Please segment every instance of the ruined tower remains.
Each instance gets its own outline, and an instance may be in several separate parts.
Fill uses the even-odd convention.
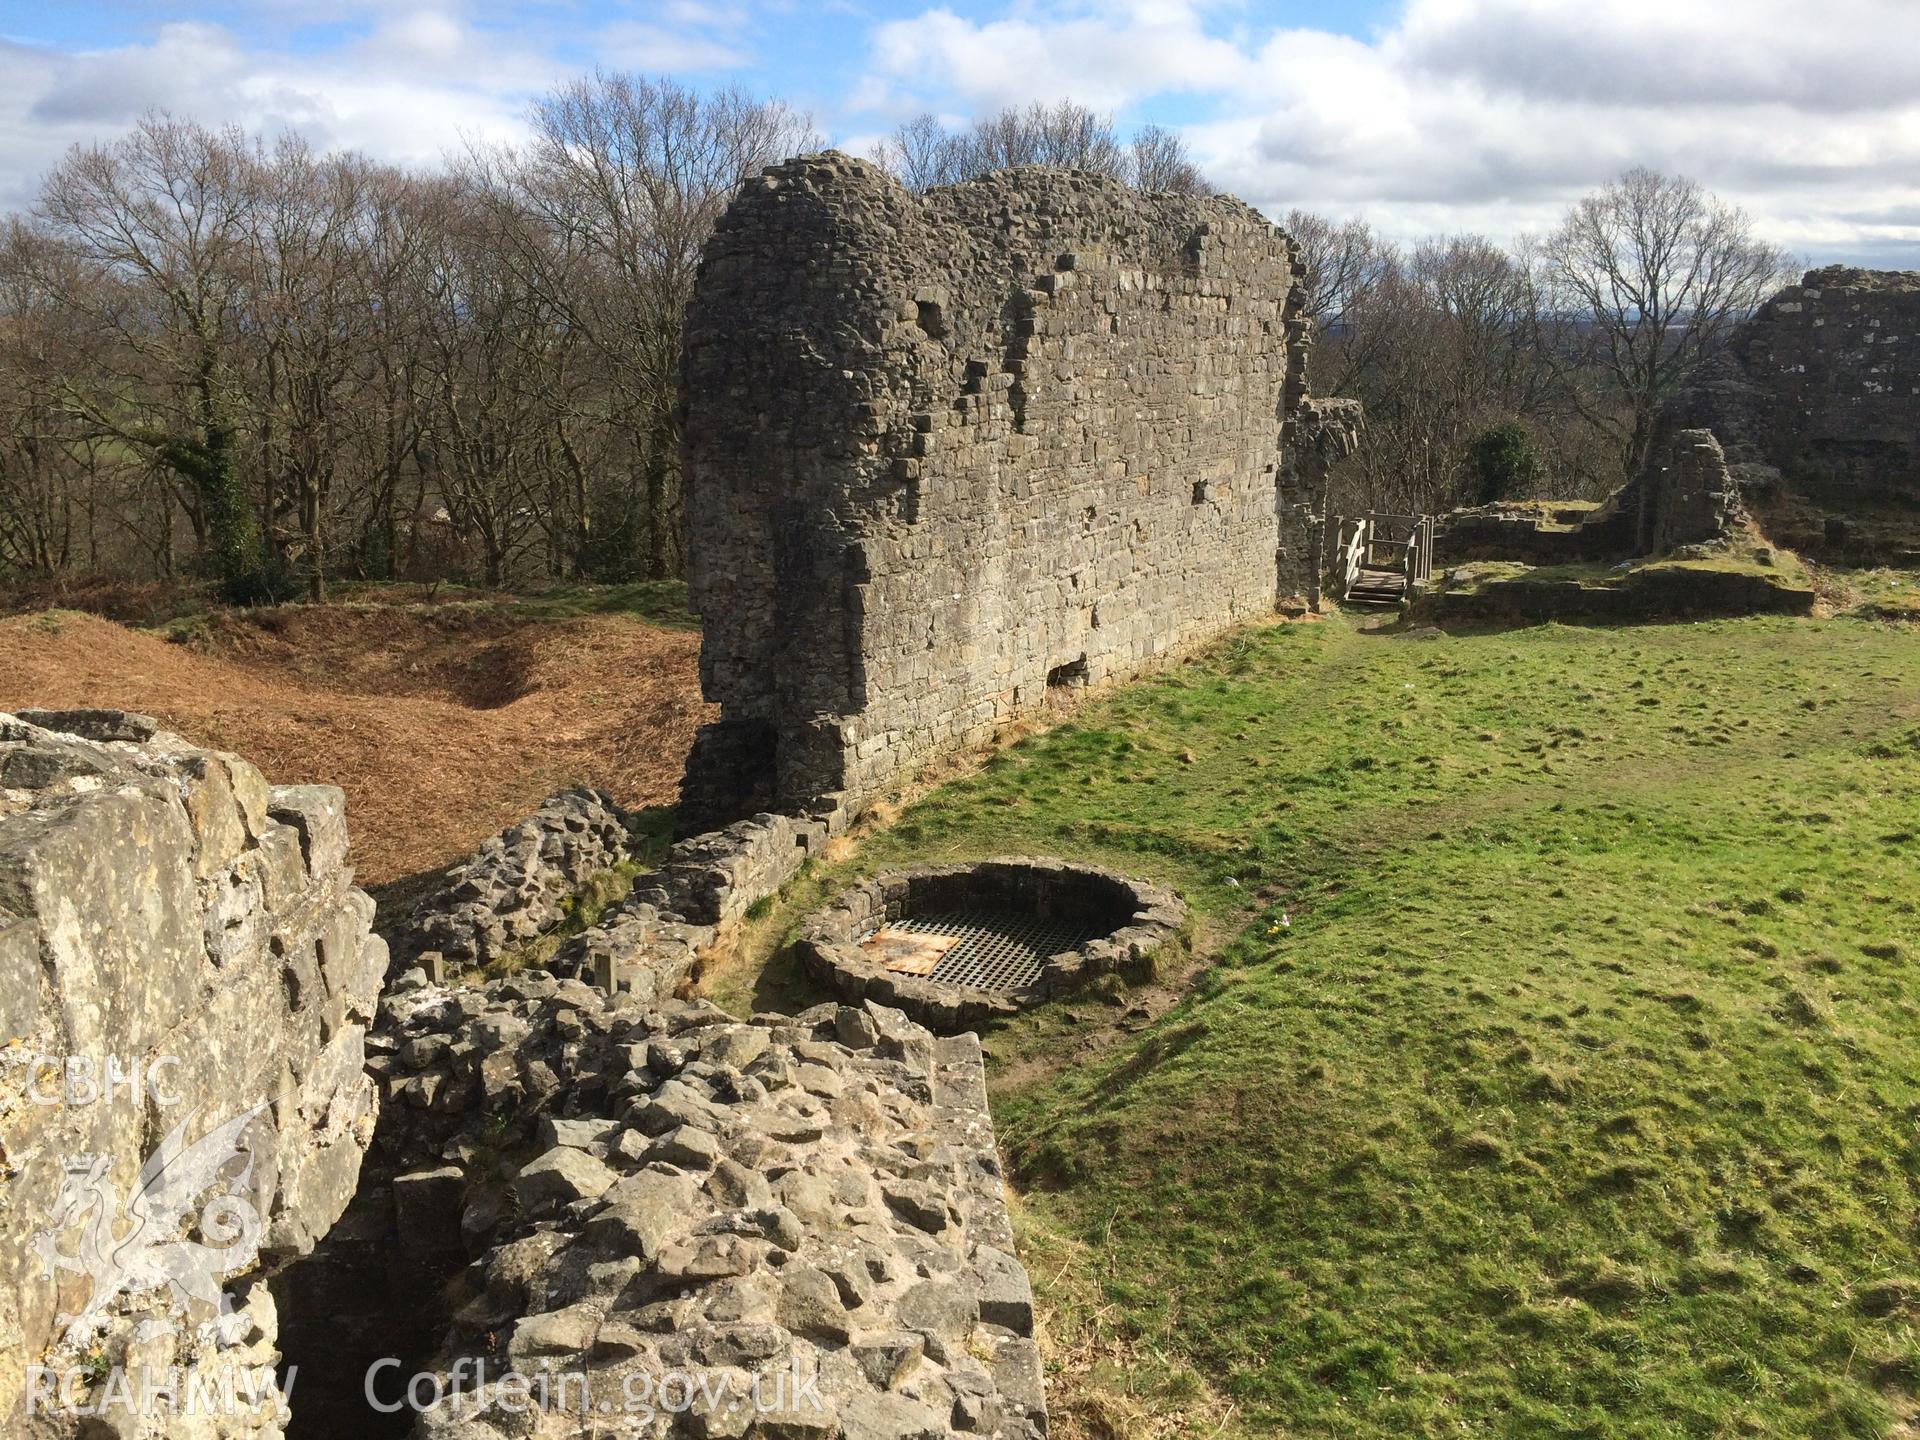
[[[1920,547],[1920,274],[1834,266],[1808,272],[1800,284],[1782,289],[1735,331],[1724,350],[1701,365],[1658,417],[1657,451],[1677,432],[1710,428],[1724,450],[1732,480],[1776,540],[1798,550],[1853,564],[1915,563]]]
[[[1310,588],[1322,455],[1350,418],[1306,400],[1307,331],[1297,246],[1250,208],[1233,199],[1141,194],[1089,173],[1022,168],[913,196],[876,166],[832,152],[791,160],[747,184],[709,241],[688,319],[684,368],[684,456],[692,594],[704,626],[702,685],[723,716],[699,736],[683,786],[682,827],[700,830],[754,811],[853,808],[928,758],[981,740],[1057,688],[1114,678],[1274,608],[1276,597]]]

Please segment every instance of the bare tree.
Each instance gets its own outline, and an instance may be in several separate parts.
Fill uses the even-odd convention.
[[[1542,247],[1540,260],[1557,304],[1577,317],[1587,336],[1572,358],[1597,384],[1597,399],[1586,402],[1590,420],[1616,433],[1629,474],[1644,464],[1655,412],[1682,373],[1721,345],[1730,329],[1791,277],[1792,262],[1785,251],[1756,237],[1746,214],[1713,198],[1694,181],[1637,168],[1576,204]]]
[[[535,104],[534,137],[527,151],[490,167],[491,189],[535,217],[537,243],[520,247],[520,258],[550,304],[599,351],[616,394],[611,410],[628,428],[629,452],[639,473],[647,575],[677,574],[683,562],[677,466],[678,436],[675,402],[683,315],[692,291],[700,248],[742,182],[763,167],[821,142],[809,119],[779,102],[757,101],[736,90],[704,95],[668,80],[602,73],[567,84]]]
[[[1345,508],[1429,511],[1457,503],[1474,493],[1472,462],[1476,441],[1489,430],[1519,423],[1541,451],[1540,494],[1603,492],[1621,479],[1617,464],[1595,463],[1594,429],[1569,401],[1563,379],[1544,353],[1557,340],[1552,314],[1543,312],[1529,252],[1512,253],[1478,235],[1443,237],[1405,249],[1383,242],[1362,222],[1337,223],[1296,210],[1285,226],[1299,244],[1310,293],[1308,312],[1319,335],[1312,368],[1317,389],[1363,400],[1369,417],[1359,450],[1337,470],[1332,486]]]
[[[315,157],[303,140],[285,136],[260,163],[261,212],[252,233],[249,391],[255,423],[262,512],[276,525],[275,540],[301,560],[312,600],[323,600],[329,564],[328,539],[335,480],[349,461],[346,413],[357,403],[376,312],[370,302],[360,230],[372,167],[352,156]]]
[[[438,502],[427,493],[426,468],[420,463],[427,424],[429,334],[426,305],[440,204],[433,187],[395,170],[377,167],[368,174],[355,227],[358,284],[366,312],[352,404],[343,409],[340,439],[346,454],[337,476],[340,519],[350,536],[346,562],[365,578],[390,578],[415,567],[424,518]],[[458,555],[458,546],[437,543],[435,554]]]
[[[1023,109],[1010,107],[976,121],[961,139],[963,172],[971,176],[1024,165],[1042,165],[1083,170],[1122,178],[1126,158],[1113,129],[1112,120],[1072,101],[1061,101],[1050,107],[1036,102]]]
[[[42,253],[51,242],[15,218],[0,233],[0,569],[56,570],[69,563],[76,532],[77,485],[66,461],[75,430],[60,393],[61,380],[77,357],[63,354],[63,312],[49,303],[33,275],[55,261]]]
[[[214,571],[236,597],[257,591],[265,568],[257,512],[238,457],[246,411],[236,391],[236,360],[243,329],[250,245],[261,201],[257,152],[237,130],[218,132],[160,115],[149,115],[119,143],[74,149],[48,179],[42,193],[42,215],[88,268],[54,267],[42,276],[60,300],[111,336],[119,353],[95,387],[70,386],[69,398],[102,431],[143,449],[185,485],[197,523],[204,528]]]
[[[1380,280],[1394,259],[1393,246],[1381,239],[1366,223],[1353,218],[1338,223],[1315,213],[1294,209],[1287,214],[1281,227],[1300,247],[1308,295],[1308,315],[1319,332],[1335,329],[1342,323],[1349,308]]]
[[[922,112],[901,124],[875,147],[874,159],[910,190],[920,194],[936,186],[953,183],[964,178],[962,148],[958,141],[931,112]]]
[[[1300,247],[1307,291],[1307,316],[1319,341],[1315,364],[1315,383],[1325,394],[1356,395],[1357,377],[1365,373],[1377,358],[1374,352],[1383,334],[1378,327],[1355,326],[1352,318],[1363,310],[1399,264],[1399,252],[1362,221],[1351,219],[1337,223],[1316,214],[1295,209],[1286,216],[1282,227]]]
[[[933,115],[924,113],[905,122],[875,148],[875,159],[916,192],[1018,166],[1037,165],[1083,170],[1124,180],[1133,178],[1136,156],[1120,143],[1110,119],[1070,100],[1049,106],[1036,102],[1024,108],[1009,107],[981,118],[961,132],[948,132]],[[1172,155],[1173,160],[1184,160],[1184,150]],[[1164,142],[1154,153],[1165,156]]]
[[[235,593],[262,597],[299,572],[316,600],[333,572],[386,576],[465,554],[495,583],[530,574],[676,573],[682,564],[675,399],[682,319],[704,239],[745,176],[820,140],[802,115],[738,93],[707,94],[643,77],[595,75],[559,89],[535,106],[533,142],[522,151],[481,153],[451,176],[413,176],[284,138],[274,144],[153,114],[121,142],[74,150],[47,180],[38,224],[0,239],[0,564],[48,569],[88,562],[102,534],[148,551],[141,568],[170,569],[176,516],[190,524],[201,561]]]
[[[427,364],[422,369],[424,424],[418,457],[426,483],[445,506],[448,522],[461,538],[471,537],[487,586],[503,586],[534,529],[527,479],[546,419],[540,387],[529,382],[528,369],[538,369],[543,359],[528,337],[552,331],[540,301],[511,262],[509,249],[497,232],[497,214],[457,178],[447,177],[433,187],[433,203],[415,215],[430,233],[423,318]]]
[[[1177,133],[1157,125],[1147,125],[1136,131],[1127,149],[1125,171],[1128,183],[1142,192],[1168,192],[1195,197],[1213,193],[1183,140]]]
[[[914,193],[1008,168],[1036,165],[1085,170],[1119,179],[1139,190],[1199,196],[1213,193],[1178,134],[1157,125],[1144,126],[1123,145],[1110,118],[1069,100],[1050,105],[1004,108],[959,131],[949,131],[934,114],[923,112],[902,123],[875,147],[874,158]]]

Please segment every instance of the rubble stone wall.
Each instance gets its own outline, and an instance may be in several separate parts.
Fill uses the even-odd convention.
[[[1658,477],[1646,487],[1648,500],[1638,517],[1641,553],[1664,555],[1682,546],[1712,542],[1733,530],[1745,516],[1722,446],[1711,431],[1699,428],[1665,431],[1661,444],[1649,460],[1649,472]]]
[[[831,826],[825,820],[761,813],[711,833],[693,837],[673,846],[659,878],[659,900],[695,923],[718,926],[739,920],[753,904],[778,892],[806,861],[824,850]]]
[[[1660,416],[1662,432],[1709,428],[1724,448],[1730,469],[1744,491],[1760,497],[1782,482],[1796,493],[1838,507],[1865,502],[1892,502],[1920,508],[1920,272],[1873,271],[1837,266],[1807,272],[1801,284],[1782,289],[1737,331],[1724,352],[1702,366]]]
[[[1613,505],[1596,512],[1583,507],[1556,511],[1525,502],[1496,504],[1458,509],[1438,519],[1435,538],[1435,563],[1444,566],[1485,559],[1510,560],[1539,565],[1553,565],[1624,556],[1632,547],[1636,520]]]
[[[828,820],[763,813],[673,845],[657,868],[636,876],[629,892],[582,931],[562,941],[547,966],[554,973],[647,999],[672,995],[721,928],[739,921],[755,903],[773,895],[825,846],[832,827]],[[395,977],[418,967],[422,979],[436,982],[503,958],[512,948],[548,933],[567,916],[567,904],[597,874],[634,858],[633,819],[603,793],[575,787],[548,798],[536,813],[485,842],[474,854],[449,869],[445,883],[390,933]]]
[[[515,1376],[588,1377],[591,1393],[572,1402],[620,1433],[653,1436],[817,1436],[821,1440],[877,1440],[956,1435],[1035,1440],[1046,1432],[1044,1388],[1029,1279],[1016,1257],[976,1036],[937,1039],[895,1010],[827,1005],[743,1024],[710,1004],[651,1003],[529,973],[473,990],[420,986],[388,995],[371,1065],[390,1095],[377,1148],[394,1254],[438,1259],[441,1276],[462,1272],[429,1374]],[[579,1415],[548,1417],[549,1429],[517,1429],[512,1388],[484,1381],[418,1421],[416,1436],[577,1433]],[[638,1418],[628,1407],[646,1377],[692,1376],[703,1398],[690,1412]],[[800,1378],[784,1398],[771,1378]]]
[[[436,952],[455,967],[484,967],[515,947],[535,940],[562,922],[567,903],[594,874],[631,859],[635,818],[604,792],[576,785],[551,795],[536,812],[484,842],[473,854],[448,869],[441,884],[389,936],[395,966],[404,966],[425,952]]]
[[[1123,676],[1310,588],[1317,534],[1312,466],[1284,462],[1283,428],[1304,411],[1308,338],[1296,245],[1239,201],[1138,194],[1100,176],[1038,168],[1008,171],[915,197],[871,164],[830,152],[791,161],[748,183],[709,241],[687,324],[684,378],[690,581],[703,626],[702,685],[723,716],[697,740],[682,795],[683,834],[713,828],[760,809],[799,813],[861,802],[932,755],[978,741],[1058,688]]]
[[[64,1370],[84,1359],[97,1373],[186,1370],[213,1380],[245,1370],[271,1374],[277,1330],[272,1300],[246,1273],[309,1250],[348,1204],[375,1121],[376,1094],[365,1070],[364,1040],[386,966],[386,945],[370,932],[374,903],[351,882],[343,794],[331,786],[271,786],[240,757],[191,747],[141,716],[102,710],[0,716],[0,1170],[0,1413],[6,1434],[93,1434],[96,1420],[25,1416],[27,1366]],[[188,1145],[262,1107],[236,1136],[215,1186],[168,1194],[181,1174],[149,1164],[174,1132]],[[241,1304],[229,1321],[196,1298],[185,1306],[156,1276],[193,1272],[209,1250],[251,1255],[257,1243],[260,1266],[213,1268]],[[141,1435],[278,1436],[276,1391],[256,1416],[158,1422]],[[202,1205],[222,1187],[239,1196],[238,1230],[217,1234]],[[104,1219],[118,1248],[87,1241]]]

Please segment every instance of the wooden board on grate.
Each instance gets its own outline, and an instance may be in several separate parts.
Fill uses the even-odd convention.
[[[861,942],[861,948],[870,958],[891,972],[924,977],[932,974],[942,958],[959,942],[959,937],[927,934],[888,928],[883,928]]]

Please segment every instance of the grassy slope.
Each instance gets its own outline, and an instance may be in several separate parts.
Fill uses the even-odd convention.
[[[1340,623],[1258,629],[1166,677],[1122,690],[914,807],[861,861],[1026,848],[1105,857],[1179,885],[1212,928],[1238,932],[1194,993],[1112,1060],[999,1091],[995,1105],[1026,1196],[1030,1250],[1068,1256],[1084,1287],[1035,1271],[1066,1322],[1199,1371],[1249,1434],[1801,1435],[1885,1433],[1920,1382],[1920,1256],[1916,1256],[1920,894],[1920,636],[1857,622],[1745,621],[1616,630],[1553,627],[1425,641],[1362,636]]]
[[[1920,587],[1912,570],[1881,569],[1873,570],[1822,570],[1820,577],[1836,610],[1849,611],[1861,617],[1900,620],[1920,620]]]

